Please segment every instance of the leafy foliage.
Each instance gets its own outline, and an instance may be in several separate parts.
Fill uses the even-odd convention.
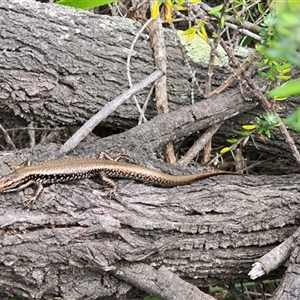
[[[287,125],[292,127],[295,131],[300,132],[300,106],[297,110],[284,120],[284,123]]]
[[[272,97],[287,97],[295,95],[300,95],[300,84],[299,80],[292,80],[280,86],[275,88],[271,91],[269,92],[269,96]]]
[[[194,26],[189,28],[182,33],[182,35],[184,35],[188,36],[187,40],[188,44],[195,36],[197,33],[205,42],[208,39],[205,27],[206,22],[202,21],[200,21]]]
[[[278,42],[278,38],[275,32],[275,27],[278,21],[275,10],[265,17],[264,22],[260,25],[262,25],[261,38],[261,44],[257,46],[257,49],[264,57],[263,61],[259,62],[258,66],[265,71],[260,70],[259,73],[260,75],[269,79],[273,81],[277,80],[286,80],[290,79],[290,75],[288,75],[291,69],[291,63],[283,59],[279,56],[275,57],[271,57],[267,55],[267,51],[272,48],[276,46]]]
[[[275,127],[278,125],[277,116],[270,112],[266,112],[263,116],[263,118],[256,117],[257,131],[257,133],[260,134],[265,134],[268,138],[272,138],[271,137],[270,129]]]
[[[76,8],[80,8],[85,10],[100,6],[108,4],[119,1],[117,0],[60,0],[54,3],[57,4],[69,6]]]
[[[255,141],[255,134],[260,138],[258,139],[264,140],[264,136],[271,139],[271,129],[272,129],[278,126],[277,116],[270,112],[266,112],[261,118],[256,116],[256,120],[255,124],[247,124],[242,126],[243,130],[239,131],[235,131],[241,136],[239,139],[233,138],[227,140],[228,143],[233,144],[229,147],[225,147],[221,149],[220,153],[223,154],[227,152],[231,151],[233,157],[234,157],[233,150],[235,150],[240,143],[244,147],[251,137],[251,139],[254,145],[258,148]]]
[[[300,2],[289,0],[284,1],[273,1],[273,10],[265,19],[262,25],[263,29],[261,33],[262,42],[258,49],[260,53],[264,56],[264,60],[258,65],[264,68],[267,67],[267,71],[261,71],[260,74],[272,80],[289,80],[290,78],[289,72],[292,66],[300,66],[300,56],[299,52],[300,48]],[[288,96],[300,95],[300,80],[293,80],[277,87],[269,92],[268,95],[276,100],[285,100]],[[300,131],[300,126],[299,109],[295,112],[284,121],[285,124],[290,126],[297,131]]]
[[[172,9],[178,11],[183,10],[187,10],[187,8],[185,5],[185,0],[156,0],[152,8],[151,17],[152,19],[156,19],[159,15],[159,10],[161,6],[162,6],[165,19],[171,25],[173,21],[172,10]],[[190,0],[191,3],[194,4],[201,2],[201,0]]]
[[[272,13],[273,22],[272,31],[276,45],[275,43],[268,45],[268,49],[264,50],[267,56],[274,59],[278,57],[291,63],[298,66],[300,65],[300,57],[299,53],[300,43],[300,2],[292,0],[288,0],[284,1],[276,1],[276,5],[274,6],[275,12]]]

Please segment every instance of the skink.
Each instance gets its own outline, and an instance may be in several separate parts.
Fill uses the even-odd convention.
[[[139,165],[128,163],[120,162],[112,160],[92,158],[75,157],[73,158],[57,159],[38,163],[31,165],[18,166],[18,168],[0,178],[0,193],[17,191],[24,189],[29,186],[34,185],[38,187],[35,195],[30,197],[30,202],[35,201],[41,193],[44,185],[94,177],[99,175],[105,185],[109,188],[108,191],[109,194],[114,194],[117,189],[116,184],[109,177],[128,178],[151,183],[151,184],[166,187],[171,187],[190,184],[195,181],[214,176],[230,174],[233,175],[242,175],[238,173],[224,171],[220,171],[177,176],[164,173]]]

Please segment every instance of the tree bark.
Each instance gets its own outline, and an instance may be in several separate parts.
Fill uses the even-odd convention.
[[[3,67],[0,70],[0,112],[0,117],[8,129],[18,124],[25,127],[29,121],[37,125],[66,126],[82,124],[111,100],[128,88],[126,73],[126,62],[133,39],[142,26],[139,22],[130,19],[95,15],[90,13],[52,4],[43,4],[30,0],[10,0],[0,2],[0,12],[2,29],[0,33],[0,48],[2,52],[0,62]],[[172,31],[165,29],[165,39],[168,63],[167,83],[168,87],[168,99],[170,111],[174,111],[183,105],[190,105],[192,89],[188,72]],[[137,42],[131,60],[131,75],[135,83],[150,74],[153,70],[154,62],[148,34],[143,32]],[[139,117],[139,112],[132,101],[127,101],[100,124],[104,127],[123,130],[135,126]],[[260,107],[232,122],[227,122],[219,131],[215,139],[221,145],[227,141],[225,137],[232,136],[232,129],[238,130],[238,126],[254,120],[257,115],[262,116],[263,111]],[[284,139],[274,129],[273,134],[274,138],[265,142],[257,141],[260,151],[286,159],[287,148]],[[195,75],[203,88],[207,74],[206,65],[190,62],[197,73]],[[213,84],[216,88],[230,74],[226,68],[215,67]],[[287,115],[299,105],[299,97],[294,99],[284,106],[284,114]],[[145,113],[147,118],[152,119],[156,114],[155,104],[151,100]],[[226,91],[219,98],[215,95],[210,98],[209,106],[216,107],[216,99],[227,99],[232,95]],[[142,106],[150,88],[139,93],[139,102]],[[257,79],[262,87],[267,84],[261,79]],[[246,98],[254,100],[250,90]],[[196,93],[195,100],[202,100]],[[13,117],[20,116],[25,122]],[[249,104],[248,111],[253,108]]]
[[[0,35],[0,48],[3,54],[0,58],[1,65],[6,67],[0,70],[1,80],[1,104],[0,108],[9,107],[14,113],[29,121],[43,122],[55,126],[63,124],[80,124],[84,122],[107,103],[128,88],[128,80],[126,76],[126,62],[133,39],[141,28],[142,24],[131,19],[95,15],[88,12],[75,10],[64,6],[40,4],[31,0],[11,0],[0,3],[0,11],[2,27]],[[176,38],[171,30],[166,30],[166,45],[168,56],[168,98],[170,110],[175,110],[183,104],[188,106],[191,90],[190,79],[176,42]],[[136,82],[153,72],[154,63],[151,46],[147,32],[141,34],[135,46],[130,65],[132,80]],[[139,116],[138,110],[131,101],[123,105],[112,117],[105,119],[105,125],[115,127],[122,123],[122,128],[135,126]],[[197,64],[197,76],[203,83],[207,75],[204,66]],[[150,120],[155,114],[155,106],[152,101],[146,111],[146,117]],[[213,83],[217,85],[223,80],[225,69],[219,69]],[[139,95],[140,105],[144,102],[150,87]]]
[[[291,177],[285,176],[277,177],[265,176],[253,177],[221,176],[197,182],[191,185],[167,189],[154,187],[129,180],[117,180],[121,199],[109,199],[99,185],[91,180],[86,180],[75,183],[50,185],[33,205],[26,207],[23,203],[24,197],[21,192],[1,195],[1,213],[0,224],[2,232],[0,242],[1,273],[4,279],[1,283],[2,290],[30,299],[46,299],[57,296],[67,299],[94,299],[110,296],[114,299],[129,290],[129,283],[153,294],[157,291],[151,285],[152,277],[147,277],[144,272],[150,266],[155,272],[163,267],[175,273],[183,280],[195,286],[201,286],[249,280],[247,275],[253,262],[291,234],[298,224],[298,208],[300,200],[298,190],[298,175]],[[119,136],[114,136],[95,143],[87,144],[82,148],[77,150],[77,155],[92,155],[94,149],[102,149],[114,144],[117,152],[121,149]],[[20,160],[36,158],[43,160],[56,153],[57,147],[40,146],[19,156]],[[129,277],[128,268],[135,263],[138,280],[134,284],[134,277]],[[16,163],[15,153],[3,156],[6,162],[12,161]],[[283,270],[277,270],[267,278],[280,277]],[[9,169],[2,165],[1,169],[5,174]],[[170,168],[164,165],[157,165],[157,160],[155,167]],[[172,173],[178,174],[178,170],[174,169]],[[6,280],[14,276],[14,281]],[[155,160],[146,160],[151,164]],[[139,277],[138,269],[142,272]]]
[[[166,299],[194,299],[199,299],[200,292],[197,287],[248,280],[248,274],[253,262],[295,231],[299,224],[298,209],[300,200],[298,190],[299,175],[289,176],[249,176],[245,177],[225,176],[208,179],[187,186],[164,189],[128,180],[118,180],[121,198],[109,199],[98,183],[88,180],[72,183],[50,185],[33,205],[24,206],[22,192],[0,195],[0,238],[1,298],[12,294],[29,299],[52,299],[57,296],[66,299],[124,299],[133,286]],[[1,66],[1,109],[9,109],[26,120],[54,125],[82,123],[113,98],[127,88],[126,61],[131,42],[142,25],[131,20],[98,16],[64,7],[41,4],[28,0],[10,0],[0,3],[2,28],[0,32]],[[242,97],[238,90],[232,89],[196,104],[178,109],[180,105],[185,104],[191,90],[188,74],[171,32],[167,31],[166,45],[168,54],[168,96],[173,112],[156,118],[124,133],[81,145],[72,155],[79,156],[96,156],[102,150],[127,153],[138,163],[180,175],[181,169],[158,162],[154,154],[169,141],[179,140],[208,126],[254,108],[258,103],[243,100],[251,98],[251,93]],[[133,79],[137,81],[151,73],[154,64],[148,37],[145,32],[137,43],[131,66]],[[58,145],[40,146],[13,154],[2,152],[1,175],[9,171],[5,163],[16,163],[24,160],[41,161],[58,156]],[[116,127],[121,123],[123,128],[134,125],[139,116],[132,103],[127,103],[105,122],[106,126]],[[227,71],[221,70],[214,79],[216,87]],[[205,79],[205,69],[199,65],[197,77]],[[283,268],[271,273],[269,278],[282,276]],[[155,112],[152,104],[147,111],[147,117],[152,118]],[[184,169],[185,172],[199,172],[194,169]],[[139,95],[145,99],[147,90]],[[279,152],[286,155],[286,148]],[[180,285],[182,292],[175,290]]]
[[[299,235],[297,239],[291,254],[288,263],[288,267],[282,280],[281,284],[272,297],[272,300],[278,300],[295,299],[299,298],[300,292],[300,286],[299,267],[300,269],[299,262],[300,251],[299,242]]]

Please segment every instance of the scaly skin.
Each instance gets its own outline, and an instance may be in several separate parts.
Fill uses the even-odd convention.
[[[116,186],[110,177],[127,178],[134,179],[139,181],[148,182],[154,185],[166,187],[171,187],[190,184],[195,181],[218,175],[243,175],[238,173],[224,171],[220,171],[176,176],[157,171],[143,166],[104,159],[74,157],[47,161],[35,164],[30,166],[23,164],[11,172],[0,178],[0,193],[21,190],[31,185],[37,185],[39,188],[38,193],[34,196],[35,200],[40,194],[43,188],[43,185],[82,179],[94,177],[98,175],[102,178],[103,182],[111,188],[113,194],[116,190]]]

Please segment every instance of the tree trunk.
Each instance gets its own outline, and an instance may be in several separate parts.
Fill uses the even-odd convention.
[[[127,89],[128,85],[126,63],[132,43],[142,24],[130,19],[95,15],[88,12],[78,11],[68,7],[42,4],[37,3],[31,0],[11,0],[0,3],[2,30],[0,34],[0,46],[3,53],[0,62],[6,68],[0,69],[0,74],[2,79],[1,108],[10,107],[16,115],[20,115],[28,121],[46,122],[54,126],[64,124],[80,124],[84,122],[107,103]],[[184,63],[173,32],[166,30],[166,44],[168,55],[168,97],[170,110],[174,110],[183,104],[188,105],[191,91],[188,72],[184,67]],[[153,56],[148,35],[145,31],[137,41],[131,59],[130,71],[133,82],[138,81],[153,72],[154,63]],[[140,114],[132,101],[124,105],[112,116],[105,121],[106,126],[116,127],[115,116],[122,128],[135,126]],[[150,119],[155,115],[155,106],[152,101],[147,109],[146,117]],[[198,63],[199,79],[203,81],[206,77],[205,69]],[[150,87],[139,94],[140,105],[144,102]],[[216,85],[220,83],[225,71],[221,69],[214,81]]]
[[[228,176],[206,179],[183,187],[160,188],[130,180],[118,180],[119,197],[113,200],[106,196],[99,183],[89,180],[48,186],[35,203],[25,207],[23,192],[0,194],[0,220],[1,298],[12,294],[28,299],[51,299],[58,297],[65,299],[134,299],[134,287],[165,299],[211,299],[196,287],[250,280],[248,274],[252,263],[294,232],[299,224],[298,209],[300,200],[298,190],[299,176]],[[1,110],[7,113],[7,109],[29,122],[43,123],[51,126],[81,124],[113,98],[127,89],[126,61],[132,41],[141,27],[140,23],[127,19],[98,16],[64,7],[41,4],[29,0],[0,2],[1,29],[0,33],[1,65]],[[118,135],[82,144],[72,155],[94,157],[103,150],[128,154],[135,162],[176,174],[200,171],[191,168],[185,169],[160,163],[155,155],[167,142],[180,140],[207,127],[257,107],[256,101],[245,101],[253,96],[246,90],[243,96],[234,88],[190,106],[177,107],[188,104],[191,88],[188,75],[172,32],[167,30],[166,44],[168,55],[168,96],[172,113],[154,118],[148,122]],[[137,43],[131,61],[132,78],[137,81],[151,73],[154,65],[147,33],[143,33]],[[7,163],[20,163],[25,160],[41,161],[59,156],[58,146],[53,144],[15,153],[2,153],[1,174],[8,173]],[[105,121],[105,126],[127,128],[135,124],[139,114],[132,102],[127,102]],[[227,72],[220,68],[213,81],[217,87]],[[198,78],[205,80],[207,70],[198,64]],[[156,113],[152,103],[145,113],[150,120]],[[269,278],[282,276],[283,268],[269,274]],[[140,93],[140,102],[146,97],[149,89]],[[286,147],[280,146],[278,152],[286,156]],[[270,153],[275,142],[269,141]]]
[[[25,126],[24,120],[39,125],[66,126],[82,124],[111,100],[128,88],[126,62],[132,42],[142,25],[138,22],[130,19],[95,15],[90,13],[52,4],[41,4],[31,0],[10,0],[0,2],[0,12],[2,29],[0,33],[0,48],[3,54],[0,58],[0,62],[3,67],[0,71],[0,111],[0,117],[7,128],[15,128],[16,123]],[[190,77],[176,42],[176,37],[171,30],[165,30],[165,40],[168,58],[168,72],[167,77],[169,110],[173,111],[184,105],[190,105],[192,89]],[[135,46],[130,65],[132,80],[136,82],[150,74],[153,70],[154,62],[148,35],[145,31],[140,36]],[[112,114],[101,123],[103,134],[103,127],[123,130],[136,125],[139,118],[139,112],[133,101],[127,101]],[[259,108],[242,116],[234,123],[229,121],[216,136],[216,141],[220,141],[219,146],[226,142],[225,137],[232,136],[232,129],[238,130],[240,123],[252,122],[255,117],[263,115],[263,110]],[[274,139],[265,142],[257,141],[259,148],[263,152],[285,158],[287,149],[284,139],[274,131]],[[195,75],[203,88],[207,74],[206,65],[190,62],[196,71]],[[216,67],[212,83],[215,88],[231,73],[228,69]],[[145,113],[147,119],[151,119],[156,115],[154,103],[150,101]],[[209,106],[216,107],[216,98],[226,100],[231,94],[226,91],[219,98],[215,95],[210,98]],[[298,97],[286,105],[285,115],[289,114],[300,102]],[[144,103],[150,87],[138,95],[140,106]],[[260,77],[258,84],[263,87],[266,84]],[[195,93],[195,101],[201,100],[200,96]],[[247,99],[253,99],[253,95],[248,93]],[[254,107],[247,104],[247,111]],[[19,115],[23,120],[14,118]],[[238,87],[235,93],[239,93]]]
[[[46,299],[58,296],[64,299],[95,299],[110,295],[115,297],[128,291],[128,283],[153,293],[151,281],[144,273],[145,266],[160,270],[163,266],[175,273],[183,280],[197,286],[203,286],[249,280],[247,275],[253,262],[291,234],[296,229],[299,201],[298,184],[299,176],[290,177],[252,176],[241,177],[228,175],[208,179],[186,186],[171,188],[159,188],[135,182],[131,180],[117,180],[121,199],[109,199],[98,183],[88,180],[80,181],[76,183],[50,185],[33,205],[24,206],[22,192],[1,195],[1,258],[2,290],[30,299]],[[136,277],[141,280],[128,279],[128,273],[124,271],[132,264],[138,266]],[[41,147],[32,153],[49,153],[49,147]],[[279,277],[282,273],[278,270],[268,277]],[[15,156],[11,155],[4,158],[15,161]],[[2,170],[9,171],[3,165]],[[32,157],[27,153],[27,158]]]

